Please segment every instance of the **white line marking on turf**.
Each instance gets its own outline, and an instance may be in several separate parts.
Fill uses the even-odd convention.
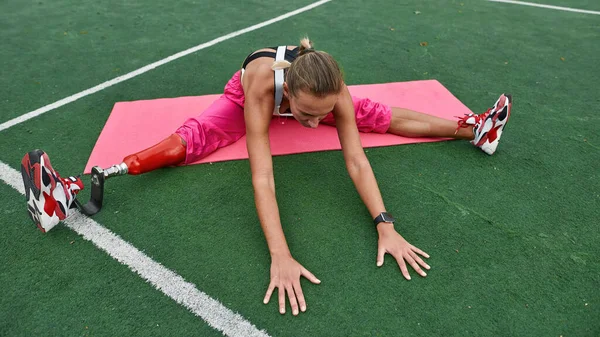
[[[161,60],[148,65],[124,75],[120,76],[91,88],[25,114],[8,121],[0,124],[0,131],[4,130],[38,116],[52,110],[82,98],[137,76],[177,59],[187,55],[214,45],[232,38],[261,28],[296,15],[312,9],[333,0],[322,0],[288,13],[263,22],[220,37],[178,53]]]
[[[266,337],[270,336],[263,330],[258,330],[254,325],[195,287],[195,285],[186,281],[179,275],[153,260],[124,240],[92,219],[85,216],[77,211],[64,221],[67,226],[104,251],[112,257],[129,268],[166,295],[185,307],[204,320],[213,328],[220,331],[227,336],[255,336]],[[20,172],[0,161],[0,178],[24,196],[25,192]],[[35,226],[31,226],[31,230],[35,230]]]
[[[552,9],[566,11],[581,13],[590,14],[600,15],[599,11],[586,10],[573,8],[548,5],[536,3],[508,0],[489,0],[487,1],[496,2],[514,4],[530,6],[537,7]]]
[[[19,192],[20,194],[25,195],[25,191],[23,183],[22,177],[19,171],[13,169],[6,164],[0,161],[0,178],[7,184]]]

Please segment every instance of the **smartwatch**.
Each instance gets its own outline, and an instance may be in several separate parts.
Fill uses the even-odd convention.
[[[390,223],[394,223],[395,222],[395,218],[390,214],[386,212],[381,212],[373,221],[375,225],[377,225],[382,222]]]

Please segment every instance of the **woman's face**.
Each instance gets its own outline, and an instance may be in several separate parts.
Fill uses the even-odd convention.
[[[290,96],[285,87],[284,91],[290,104],[290,109],[294,117],[303,127],[316,128],[321,120],[325,118],[333,109],[338,99],[338,94],[333,94],[322,97],[317,97],[309,93],[303,92],[298,93],[296,96]]]

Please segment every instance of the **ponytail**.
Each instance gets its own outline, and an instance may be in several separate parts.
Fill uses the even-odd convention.
[[[314,51],[313,45],[309,38],[306,36],[300,40],[299,53],[298,55],[302,55],[312,51]]]

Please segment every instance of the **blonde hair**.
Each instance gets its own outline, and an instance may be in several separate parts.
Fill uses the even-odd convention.
[[[313,50],[313,43],[306,37],[301,39],[297,58],[291,63],[285,60],[273,62],[272,70],[287,69],[286,81],[290,95],[295,96],[302,91],[306,92],[318,97],[323,97],[332,94],[340,94],[343,81],[343,77],[339,66],[332,56],[325,52]]]

